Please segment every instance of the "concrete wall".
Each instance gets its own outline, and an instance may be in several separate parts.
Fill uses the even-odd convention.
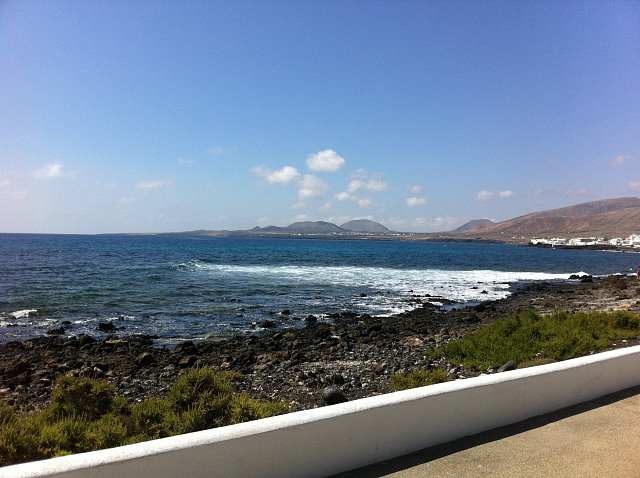
[[[640,345],[543,366],[435,385],[272,418],[128,446],[2,468],[0,476],[7,478],[44,476],[69,478],[136,477],[305,477],[326,476],[380,461],[559,409],[640,384]]]

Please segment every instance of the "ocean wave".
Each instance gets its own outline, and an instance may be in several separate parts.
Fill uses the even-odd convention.
[[[312,286],[326,286],[364,288],[375,291],[388,291],[401,295],[415,294],[422,295],[436,295],[459,302],[497,299],[507,297],[510,284],[526,281],[563,280],[576,273],[516,272],[485,270],[400,269],[376,267],[340,266],[277,266],[210,264],[192,260],[189,270],[207,274],[213,279],[220,280],[246,281],[279,287]]]
[[[9,316],[15,319],[20,319],[27,318],[32,314],[33,314],[37,313],[37,309],[23,309],[25,310],[20,310],[8,313],[8,317]]]

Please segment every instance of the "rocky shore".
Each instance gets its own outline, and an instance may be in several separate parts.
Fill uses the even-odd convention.
[[[57,375],[68,374],[105,379],[117,386],[119,393],[135,403],[151,397],[161,397],[182,372],[190,367],[211,366],[217,369],[242,372],[244,379],[236,384],[237,390],[250,393],[254,398],[286,401],[292,411],[320,406],[344,398],[350,400],[389,392],[388,384],[391,374],[436,366],[445,367],[454,378],[464,378],[491,371],[466,370],[444,363],[432,364],[423,356],[426,346],[458,338],[489,322],[521,310],[534,309],[540,312],[625,309],[640,311],[640,281],[635,277],[612,276],[602,279],[584,279],[560,283],[535,283],[522,286],[506,299],[445,311],[435,306],[425,297],[421,308],[395,316],[381,318],[345,313],[326,322],[309,317],[303,329],[270,329],[261,335],[240,335],[193,343],[188,341],[171,348],[158,348],[151,337],[116,338],[106,333],[99,339],[83,335],[76,337],[48,336],[25,341],[0,344],[0,397],[18,409],[27,411],[40,408],[48,402]],[[611,347],[634,345],[638,341],[621,341]]]

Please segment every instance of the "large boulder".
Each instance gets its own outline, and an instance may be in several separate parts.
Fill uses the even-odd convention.
[[[333,405],[335,404],[347,402],[348,400],[345,395],[338,387],[334,386],[330,386],[322,389],[322,398],[324,402],[328,405]]]

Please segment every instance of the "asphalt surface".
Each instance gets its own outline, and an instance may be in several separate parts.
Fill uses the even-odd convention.
[[[388,477],[398,478],[491,477],[519,478],[524,477],[599,478],[640,477],[640,386],[508,426],[485,432],[363,468],[338,475],[334,478],[355,478]]]

